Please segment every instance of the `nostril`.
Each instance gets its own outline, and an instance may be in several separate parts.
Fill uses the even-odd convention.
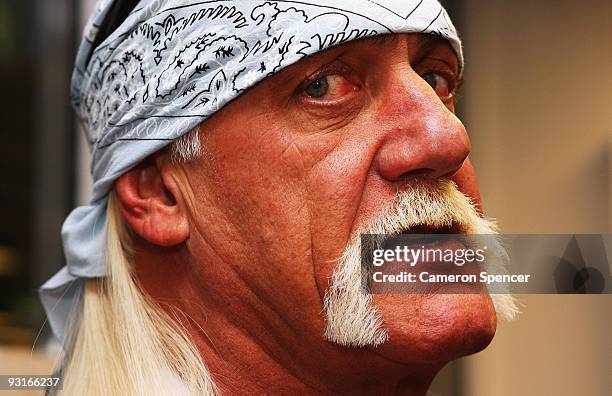
[[[404,180],[416,178],[424,178],[431,179],[446,178],[450,178],[460,170],[463,163],[456,167],[451,170],[444,171],[443,169],[437,171],[437,170],[430,168],[420,168],[406,172],[400,175],[399,180]]]
[[[435,172],[435,170],[430,168],[420,168],[406,172],[402,174],[401,175],[399,179],[404,180],[414,178],[425,177],[427,178],[432,176]]]
[[[464,159],[458,166],[451,170],[447,172],[443,175],[440,177],[449,179],[451,178],[458,172],[459,172],[463,165],[465,161]]]

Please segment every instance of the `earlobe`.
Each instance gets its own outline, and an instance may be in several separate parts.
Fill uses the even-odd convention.
[[[169,176],[164,177],[162,170],[153,158],[146,160],[117,179],[115,183],[115,192],[118,199],[119,208],[124,218],[135,233],[150,243],[161,246],[175,246],[185,241],[189,235],[189,228],[186,214],[179,204],[177,197],[171,192],[179,193],[175,185],[167,186],[173,182]]]

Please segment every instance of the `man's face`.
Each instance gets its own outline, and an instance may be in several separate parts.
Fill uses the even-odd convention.
[[[269,323],[281,339],[301,338],[305,343],[323,342],[324,327],[323,300],[335,267],[352,237],[367,226],[414,178],[452,178],[462,192],[479,204],[478,188],[468,159],[469,141],[462,123],[455,117],[453,91],[458,81],[458,61],[447,41],[414,34],[356,41],[307,58],[269,78],[236,99],[202,125],[203,157],[184,166],[180,184],[189,214],[190,230],[186,244],[192,281],[204,300],[241,314],[237,321]],[[488,294],[374,295],[373,304],[379,311],[390,340],[375,351],[400,363],[443,362],[485,347],[495,332],[495,313]]]

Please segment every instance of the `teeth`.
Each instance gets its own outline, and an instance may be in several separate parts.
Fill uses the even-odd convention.
[[[447,234],[460,233],[462,232],[459,226],[454,223],[448,226],[434,226],[425,224],[421,224],[415,225],[401,232],[403,234],[411,234],[415,233],[426,234]]]

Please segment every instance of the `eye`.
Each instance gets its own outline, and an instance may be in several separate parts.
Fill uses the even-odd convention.
[[[453,94],[452,89],[449,82],[446,77],[439,73],[433,72],[429,72],[421,76],[434,90],[439,97],[443,99],[448,98]]]
[[[324,96],[328,92],[329,86],[328,77],[326,76],[314,81],[307,86],[304,91],[308,96],[315,98],[319,98]]]
[[[323,99],[327,101],[335,101],[340,99],[351,92],[357,91],[360,88],[354,84],[345,77],[339,74],[325,75],[312,81],[304,88],[303,93],[310,99],[316,99],[320,100]]]

